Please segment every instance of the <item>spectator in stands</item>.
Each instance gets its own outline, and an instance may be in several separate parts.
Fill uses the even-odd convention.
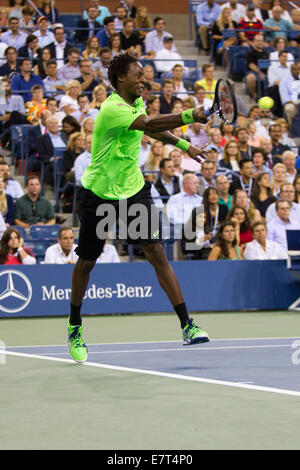
[[[25,0],[10,0],[9,3],[9,7],[11,7],[10,11],[9,12],[9,18],[14,17],[18,18],[19,20],[22,16],[22,8],[25,4]]]
[[[121,4],[117,6],[115,10],[115,17],[114,21],[115,31],[116,33],[120,33],[122,30],[124,26],[124,22],[127,18],[127,12],[123,5],[121,5]]]
[[[190,216],[193,208],[202,205],[202,197],[198,195],[199,186],[199,182],[197,177],[193,174],[189,173],[184,176],[182,180],[182,191],[170,197],[167,203],[166,210],[167,208],[167,215],[171,223],[176,224],[182,224],[186,223]]]
[[[63,111],[65,114],[69,115],[79,110],[78,97],[81,93],[81,87],[80,83],[76,80],[73,80],[69,81],[66,87],[66,94],[61,98],[59,106],[59,109]]]
[[[295,191],[295,195],[294,202],[298,204],[300,204],[300,175],[298,174],[295,178],[293,184]]]
[[[77,79],[78,81],[81,85],[81,90],[87,93],[88,93],[88,98],[90,102],[92,98],[92,93],[94,89],[99,83],[99,74],[101,77],[101,73],[98,71],[92,71],[92,65],[89,59],[82,59],[79,63],[80,72],[81,74],[79,78]]]
[[[143,67],[145,81],[149,83],[153,91],[159,91],[161,90],[161,86],[160,83],[157,82],[153,79],[155,78],[154,71],[153,67],[151,65],[147,65]]]
[[[214,77],[214,66],[211,64],[206,63],[208,64],[203,64],[202,69],[202,73],[204,78],[196,82],[197,87],[198,86],[203,86],[206,92],[206,97],[210,99],[214,99],[214,94],[217,81]]]
[[[62,120],[62,129],[61,136],[65,143],[66,144],[67,144],[70,137],[74,132],[81,132],[81,127],[77,120],[72,116],[70,115],[66,115]]]
[[[269,14],[267,10],[263,8],[262,9],[263,1],[264,0],[253,0],[253,5],[254,3],[255,8],[254,12],[256,17],[262,21],[263,24],[265,20],[269,18]]]
[[[224,57],[226,66],[228,66],[228,55],[227,51],[228,47],[235,45],[237,42],[236,31],[228,32],[237,28],[237,23],[232,19],[231,15],[231,11],[229,7],[226,7],[221,10],[219,15],[216,20],[212,28],[211,35],[212,39],[214,40],[213,45],[213,56],[218,64],[221,62],[222,55],[224,50]],[[226,38],[223,39],[223,31],[226,30]]]
[[[147,7],[143,5],[144,6],[140,6],[137,10],[137,14],[134,19],[135,24],[135,28],[140,29],[138,32],[141,41],[143,45],[147,32],[145,29],[151,29],[152,27],[152,23],[150,17],[148,16],[148,12]]]
[[[266,157],[264,152],[262,148],[258,147],[257,147],[253,149],[252,155],[252,159],[251,159],[253,163],[254,177],[256,178],[262,173],[267,173],[271,179],[272,173],[270,169],[266,166]]]
[[[6,129],[10,132],[10,128],[16,118],[20,115],[25,115],[25,108],[23,99],[19,96],[11,93],[10,87],[8,79],[4,79],[2,82],[4,89],[4,94],[0,102],[0,133]],[[3,145],[3,139],[2,142]]]
[[[180,182],[180,178],[175,175],[175,168],[172,159],[168,158],[163,158],[159,164],[160,174],[155,184],[156,189],[157,189],[159,194],[163,197],[163,202],[165,205],[171,196],[180,192],[181,191]]]
[[[134,20],[131,18],[126,18],[123,22],[123,27],[120,33],[121,45],[122,50],[127,51],[131,55],[136,56],[134,57],[140,58],[142,54],[142,48],[140,39],[137,32],[134,31]]]
[[[81,125],[86,118],[90,117],[94,120],[98,114],[98,110],[89,107],[89,98],[87,94],[82,93],[78,96],[77,100],[78,102],[79,108],[76,112],[72,113],[72,114],[79,123]]]
[[[44,172],[44,179],[47,184],[53,185],[53,163],[55,159],[54,155],[55,153],[55,149],[64,149],[66,146],[59,132],[59,125],[58,121],[55,116],[50,116],[46,122],[47,133],[38,137],[37,142],[37,147],[38,157],[41,163],[42,161],[45,167]]]
[[[187,131],[185,132],[185,136],[189,138],[189,141],[191,144],[200,148],[208,142],[208,139],[207,134],[200,123],[194,123],[189,126]]]
[[[244,259],[249,260],[268,260],[287,259],[287,253],[282,247],[282,246],[275,241],[269,240],[267,237],[267,225],[263,222],[257,222],[252,225],[251,229],[253,238],[253,241],[247,244],[244,254]]]
[[[101,29],[101,25],[96,19],[98,15],[98,11],[97,7],[93,5],[89,5],[87,9],[87,19],[81,19],[78,21],[77,28],[78,28],[75,35],[75,40],[80,43],[86,43],[89,38],[96,35]]]
[[[267,85],[266,80],[266,75],[267,69],[258,69],[258,60],[263,59],[268,59],[268,53],[263,49],[264,39],[262,34],[258,33],[255,36],[250,46],[249,52],[246,57],[247,68],[246,83],[248,89],[251,96],[257,101],[258,95],[257,87],[260,80],[261,84],[262,95],[264,95],[264,89]]]
[[[34,34],[38,39],[39,47],[43,49],[43,48],[47,46],[55,40],[54,35],[50,30],[49,32],[49,21],[47,17],[46,16],[42,16],[38,18],[37,23],[39,30],[34,33]]]
[[[200,106],[204,106],[205,108],[209,108],[212,106],[213,102],[213,100],[205,97],[205,89],[203,86],[194,84],[194,95],[193,97],[195,101],[197,107]]]
[[[111,52],[109,48],[107,47],[102,47],[100,51],[100,60],[96,62],[92,65],[92,70],[94,70],[98,72],[98,80],[102,81],[108,89],[109,87],[110,89],[110,81],[109,83],[107,72],[108,74],[108,68],[111,58]]]
[[[5,193],[9,195],[15,200],[19,198],[24,194],[21,186],[20,183],[12,178],[10,172],[10,167],[7,163],[3,162],[1,163],[0,161],[0,177],[4,178],[5,185],[6,183]]]
[[[43,16],[47,17],[48,21],[52,24],[56,24],[59,20],[59,12],[57,8],[55,8],[55,0],[40,0],[39,5],[39,9]]]
[[[172,79],[167,78],[163,80],[162,89],[162,94],[160,97],[160,113],[163,114],[170,114],[172,106],[177,99],[174,95],[175,89],[174,84]]]
[[[36,125],[29,129],[28,132],[26,141],[27,147],[27,163],[26,161],[27,170],[32,171],[40,170],[41,165],[38,159],[37,148],[37,141],[38,137],[47,133],[46,122],[48,118],[53,114],[48,110],[44,110],[41,114],[40,122]]]
[[[40,54],[41,50],[39,46],[37,37],[36,36],[32,34],[28,34],[27,38],[26,36],[26,41],[25,46],[21,47],[18,51],[18,57],[21,58],[28,58],[32,61],[32,66],[36,65]]]
[[[272,87],[272,92],[269,88],[268,92],[269,96],[273,97],[273,99],[280,101],[279,87],[281,80],[288,78],[289,80],[291,75],[290,68],[290,64],[287,62],[288,58],[288,53],[285,49],[279,52],[279,63],[275,62],[271,62],[271,64],[268,70],[267,74],[269,87],[271,87]],[[276,95],[273,94],[276,93]]]
[[[5,265],[31,265],[36,264],[36,260],[32,250],[28,248],[23,246],[24,240],[20,237],[20,233],[14,228],[8,228],[3,234],[1,239],[0,252],[0,264]]]
[[[109,9],[105,6],[101,5],[100,4],[99,0],[89,0],[89,4],[96,7],[98,10],[98,15],[96,18],[97,22],[99,22],[103,27],[104,22],[107,17],[110,17],[110,13]],[[86,9],[83,14],[83,17],[85,20],[88,19],[88,14]]]
[[[63,79],[58,79],[57,76],[58,71],[57,64],[55,59],[51,59],[46,62],[46,75],[43,81],[45,92],[45,96],[55,98],[59,101],[66,90],[66,81]]]
[[[281,185],[286,182],[286,167],[282,164],[284,163],[277,163],[273,168],[272,180],[273,190],[273,194],[277,197],[279,196]]]
[[[297,146],[294,140],[295,139],[290,138],[288,134],[288,124],[286,120],[282,118],[280,118],[275,121],[271,122],[280,125],[281,129],[280,143],[281,143],[290,147],[291,148],[296,148]]]
[[[227,215],[226,219],[234,224],[238,243],[239,247],[244,251],[244,250],[248,243],[252,241],[253,239],[250,227],[250,223],[249,219],[247,215],[247,211],[243,208],[238,206],[234,206]]]
[[[226,8],[230,8],[231,12],[231,16],[234,21],[238,24],[241,19],[245,16],[245,6],[240,3],[237,2],[237,0],[228,0],[230,1],[222,5],[222,9]]]
[[[46,78],[46,74],[47,62],[51,59],[51,55],[50,51],[48,47],[45,47],[45,48],[41,50],[39,57],[36,64],[33,69],[33,73],[34,73],[40,76],[43,80]]]
[[[85,151],[79,155],[76,159],[74,163],[74,171],[75,181],[77,186],[82,186],[81,179],[82,176],[85,170],[90,163],[91,161],[91,153],[92,135],[88,135],[85,140]]]
[[[99,110],[102,104],[105,100],[107,98],[107,94],[106,87],[103,85],[99,84],[94,88],[92,96],[92,101],[90,104],[90,108]]]
[[[278,5],[273,7],[271,11],[272,17],[271,17],[265,21],[265,28],[271,32],[265,34],[265,39],[271,46],[275,38],[279,36],[287,38],[289,30],[300,30],[300,26],[296,25],[293,25],[291,21],[282,18],[283,10],[281,6]]]
[[[297,174],[297,171],[295,167],[296,163],[296,157],[294,153],[290,150],[288,150],[282,153],[282,161],[284,165],[286,168],[286,181],[289,183],[293,184],[293,182]]]
[[[220,145],[224,147],[227,141],[232,140],[232,139],[236,140],[234,134],[234,126],[230,124],[223,122],[221,122],[220,129],[222,135],[222,139],[220,143]]]
[[[257,221],[261,220],[261,216],[259,211],[255,208],[254,204],[251,201],[246,191],[242,189],[237,189],[234,194],[233,197],[233,207],[237,206],[241,207],[246,210],[248,218],[249,218],[251,224],[256,221]]]
[[[203,211],[203,206],[197,206],[192,210],[191,215],[187,222],[185,223],[181,243],[181,247],[184,255],[188,255],[190,259],[196,260],[201,259],[206,260],[211,250],[210,241],[212,237],[211,232],[205,234],[204,226],[206,219],[206,215]]]
[[[99,42],[100,47],[108,47],[109,45],[109,41],[113,34],[116,32],[115,29],[114,17],[113,16],[109,16],[104,19],[104,29],[103,29],[97,33],[97,37]]]
[[[209,130],[208,133],[210,140],[211,144],[215,146],[217,149],[219,153],[223,154],[223,149],[220,144],[222,139],[222,135],[220,129],[218,128],[213,128]]]
[[[4,7],[0,7],[0,33],[4,32],[7,30],[9,14],[8,9]]]
[[[218,204],[220,205],[224,204],[227,208],[229,212],[232,206],[232,197],[229,193],[230,183],[228,179],[225,175],[220,175],[216,178],[215,182],[215,186],[217,190],[219,197]]]
[[[212,187],[214,187],[215,183],[215,176],[217,167],[215,162],[207,160],[202,163],[201,170],[201,176],[199,176],[199,195],[202,196],[207,188]]]
[[[173,162],[174,163],[175,175],[181,177],[183,174],[183,170],[181,166],[182,160],[182,153],[179,149],[175,148],[169,153],[169,157]]]
[[[217,19],[220,14],[221,10],[220,6],[212,0],[208,0],[197,6],[196,13],[196,23],[198,27],[198,33],[201,39],[202,47],[208,56],[209,50],[208,35]]]
[[[273,62],[279,60],[279,54],[282,50],[286,50],[288,43],[286,38],[281,36],[277,36],[274,40],[274,42],[273,46],[275,49],[275,51],[271,52],[269,56],[270,61],[275,64],[277,62]],[[294,57],[292,53],[288,52],[288,61],[289,67],[293,61],[294,63]]]
[[[6,184],[4,181],[3,177],[0,177],[0,213],[4,220],[7,226],[12,225],[14,222],[14,203],[13,199],[10,195],[5,193],[5,188]]]
[[[228,141],[227,141],[226,145],[225,143],[223,158],[220,160],[219,165],[220,167],[224,167],[236,172],[239,172],[239,163],[241,159],[240,154],[239,148],[237,142],[233,139]]]
[[[152,115],[158,115],[160,112],[160,99],[158,95],[151,95],[149,99],[148,99],[146,103],[146,107],[147,115],[151,116]]]
[[[10,17],[8,22],[9,30],[6,32],[2,33],[1,37],[1,41],[9,46],[13,47],[17,50],[18,50],[24,46],[25,47],[27,34],[23,33],[25,32],[20,31],[19,24],[19,19],[15,17]]]
[[[99,42],[97,36],[91,36],[87,41],[86,48],[82,53],[82,55],[83,59],[98,60],[99,60],[100,56],[100,47]]]
[[[111,56],[112,58],[119,54],[124,52],[124,50],[122,48],[121,42],[121,38],[119,33],[114,33],[111,37],[109,41],[109,47],[111,52]],[[100,59],[100,54],[99,57]]]
[[[137,13],[137,8],[134,4],[134,1],[136,0],[120,0],[122,5],[123,5],[126,10],[127,14],[130,18],[135,18]]]
[[[216,239],[216,235],[221,223],[225,221],[228,211],[227,206],[223,204],[219,204],[219,195],[217,190],[214,186],[210,186],[205,189],[203,196],[204,212],[206,216],[205,219],[204,230],[206,234],[211,233],[210,243],[214,243]]]
[[[247,159],[243,160],[240,160],[239,164],[240,172],[240,176],[234,180],[231,184],[230,189],[230,194],[234,194],[235,190],[240,189],[241,189],[245,190],[249,197],[251,196],[253,188],[254,182],[254,176],[253,163]]]
[[[281,0],[271,0],[270,5],[269,14],[269,18],[273,18],[273,7],[276,6],[280,6],[282,9],[282,18],[290,22],[292,22],[292,20],[289,11],[284,9],[284,2]]]
[[[146,106],[147,101],[150,97],[152,92],[152,88],[150,84],[148,82],[144,82],[144,88],[141,95],[145,106]]]
[[[46,110],[46,100],[43,96],[44,93],[42,85],[34,85],[31,90],[32,96],[32,100],[25,103],[25,114],[27,119],[29,123],[35,124],[35,125],[39,123],[39,121],[42,112]]]
[[[300,91],[300,82],[299,78],[300,70],[300,62],[291,65],[291,76],[281,79],[279,86],[279,92],[281,101],[284,107],[284,110],[290,129],[292,128],[292,122],[297,113],[298,107],[297,103],[299,99]]]
[[[290,150],[290,147],[281,143],[280,141],[281,135],[281,127],[279,124],[273,123],[269,128],[269,134],[271,139],[272,145],[272,154],[274,157],[281,158],[283,153],[287,150]]]
[[[21,29],[24,33],[29,34],[33,32],[35,28],[34,29],[34,24],[33,19],[35,11],[34,10],[29,4],[27,7],[27,5],[22,8],[22,17],[19,21],[19,25]]]
[[[248,140],[249,136],[247,129],[244,127],[241,127],[237,128],[235,133],[237,140],[238,147],[240,152],[241,159],[246,159],[250,160],[252,156],[253,148],[248,144]]]
[[[236,236],[234,224],[230,222],[224,222],[220,227],[217,234],[216,238],[216,242],[208,257],[208,260],[243,260],[243,255],[238,246],[238,242]]]
[[[160,162],[162,159],[164,155],[164,146],[162,142],[156,140],[152,142],[150,151],[147,162],[143,165],[143,171],[155,171],[159,172],[160,171],[159,166]],[[150,173],[147,174],[147,179],[149,180],[156,181],[157,177],[157,176],[153,175]]]
[[[287,243],[286,230],[300,230],[300,223],[299,219],[292,219],[290,214],[290,210],[291,204],[287,201],[282,200],[278,200],[275,204],[276,212],[276,217],[271,220],[267,225],[267,238],[280,244],[283,249],[287,252]]]
[[[69,49],[67,59],[68,57],[68,62],[59,69],[58,74],[58,79],[63,79],[67,81],[74,80],[80,76],[80,71],[78,63],[79,59],[79,50],[73,47]]]
[[[300,205],[294,202],[295,196],[295,189],[293,184],[287,183],[283,183],[280,188],[279,199],[283,201],[287,201],[290,205],[290,215],[291,219],[300,221]],[[272,221],[276,217],[276,213],[275,200],[268,208],[266,212],[266,222],[268,223]]]
[[[4,54],[7,61],[3,63],[0,68],[0,77],[8,78],[9,80],[15,75],[21,71],[17,62],[17,50],[13,47],[8,47],[5,43],[5,50]]]
[[[82,123],[81,132],[84,138],[89,135],[91,135],[93,134],[94,126],[94,119],[90,117],[86,117]]]
[[[246,46],[250,45],[254,38],[256,34],[257,35],[259,30],[264,30],[263,22],[255,16],[255,8],[253,3],[248,3],[246,7],[246,12],[244,17],[240,21],[237,26],[238,29],[247,30],[252,30],[250,31],[244,31],[239,33],[239,39],[242,46]],[[256,30],[258,31],[251,31]]]
[[[44,264],[73,264],[77,262],[78,257],[75,251],[76,246],[78,246],[74,244],[74,233],[72,227],[63,227],[58,231],[57,243],[47,248],[45,255]]]
[[[272,195],[272,186],[269,174],[270,173],[262,172],[256,178],[253,189],[251,199],[256,208],[260,212],[261,216],[265,218],[266,212],[270,205],[276,202],[276,197]]]
[[[163,38],[163,46],[160,50],[156,52],[155,59],[155,67],[158,72],[163,74],[163,77],[169,75],[171,69],[178,64],[179,66],[184,67],[184,62],[182,58],[173,48],[174,40],[173,36],[169,35],[165,35]]]
[[[163,18],[159,17],[155,17],[153,22],[154,30],[147,33],[145,40],[145,49],[148,56],[155,57],[156,53],[162,49],[163,49],[163,40],[165,36],[171,36],[171,34],[165,31],[165,22]],[[171,50],[176,51],[174,42]]]
[[[275,157],[272,153],[273,149],[273,145],[271,139],[269,138],[263,138],[261,144],[261,146],[264,151],[266,158],[266,166],[270,169],[272,170],[274,165],[277,163],[282,163],[282,162],[281,158],[277,157]]]
[[[248,134],[248,144],[252,147],[259,147],[261,144],[262,137],[257,129],[256,122],[254,119],[249,119],[245,121],[245,126],[247,130]]]
[[[150,138],[145,134],[144,133],[141,142],[141,146],[138,164],[139,162],[139,166],[141,169],[146,162],[147,162],[149,155],[151,147]]]
[[[10,84],[12,92],[16,94],[21,94],[22,97],[25,103],[32,99],[32,95],[30,91],[34,85],[40,84],[43,88],[43,83],[41,77],[31,72],[31,63],[29,59],[23,58],[20,63],[20,68],[21,72],[13,77]]]
[[[73,45],[66,41],[64,27],[61,25],[54,27],[54,42],[51,42],[47,47],[49,48],[52,59],[56,59],[57,63],[57,68],[60,69],[68,59],[68,54]]]
[[[293,31],[288,34],[289,45],[293,47],[298,47],[298,45],[300,41],[300,35],[299,31]],[[299,26],[300,24],[300,13],[299,9],[294,8],[291,12],[291,21],[294,26],[296,25]]]
[[[84,138],[80,132],[74,132],[70,137],[65,151],[63,157],[63,171],[66,181],[74,181],[74,163],[76,159],[85,149]]]
[[[41,186],[39,178],[35,176],[30,176],[27,178],[26,185],[27,193],[16,201],[15,208],[15,225],[19,225],[25,228],[28,228],[32,225],[53,225],[56,223],[54,211],[52,206],[48,200],[40,195],[41,190]]]

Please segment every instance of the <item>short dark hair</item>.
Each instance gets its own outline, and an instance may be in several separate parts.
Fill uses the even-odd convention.
[[[279,205],[282,203],[286,203],[290,206],[288,207],[291,207],[291,204],[287,201],[283,200],[279,199],[281,200],[277,200],[275,203],[275,207],[277,212],[279,208]]]
[[[88,94],[84,93],[82,93],[78,95],[77,100],[79,103],[79,99],[83,97],[87,97],[89,100],[89,98]]]
[[[253,161],[253,158],[256,153],[261,153],[263,156],[264,162],[266,162],[266,155],[265,151],[261,148],[259,147],[255,147],[252,151],[252,156],[251,160]]]
[[[117,89],[118,85],[118,77],[121,75],[125,75],[128,73],[129,67],[131,63],[137,63],[138,61],[139,60],[132,56],[127,53],[123,53],[114,57],[110,63],[108,70],[108,76],[109,80],[115,89]]]
[[[104,27],[105,26],[110,23],[114,23],[114,17],[112,16],[108,16],[110,17],[106,17],[103,22],[104,23]]]
[[[17,53],[17,49],[16,48],[12,46],[8,46],[5,50],[4,55],[6,56],[8,52],[10,49],[14,50],[15,53]]]
[[[152,88],[150,83],[149,82],[145,82],[144,85],[144,89],[147,89],[148,91],[152,91]]]
[[[73,53],[78,53],[76,54],[80,55],[80,53],[79,49],[75,47],[71,47],[68,52],[68,56],[72,54]]]
[[[251,226],[251,232],[253,236],[254,231],[257,226],[262,225],[266,228],[264,229],[267,229],[266,223],[263,221],[258,221],[254,222]]]
[[[27,61],[31,63],[31,62],[29,58],[22,58],[20,61],[20,66],[22,66],[25,61]]]
[[[37,179],[40,183],[40,179],[39,177],[35,175],[31,175],[30,177],[29,175],[26,179],[25,187],[26,186],[27,186],[30,180]]]
[[[158,22],[163,20],[163,21],[165,20],[161,17],[155,17],[153,21],[153,25],[155,26]]]
[[[55,101],[57,105],[57,100],[53,97],[48,97],[46,100],[46,107],[50,101]]]
[[[252,161],[248,159],[244,159],[240,160],[239,164],[239,168],[242,169],[243,169],[244,165],[250,162],[251,164],[252,162]]]
[[[288,54],[288,51],[285,49],[281,50],[279,53],[279,57],[284,54]]]
[[[57,65],[57,63],[55,59],[53,58],[51,59],[49,59],[46,63],[46,67],[48,67],[48,66],[53,64]]]
[[[99,53],[100,57],[103,53],[106,53],[111,52],[110,48],[105,46],[106,47],[101,47]]]
[[[60,239],[63,232],[67,230],[73,231],[72,232],[74,236],[74,232],[72,228],[73,227],[68,226],[64,226],[59,229],[57,237]]]
[[[159,166],[160,170],[165,168],[165,163],[169,161],[173,162],[172,161],[170,158],[164,158],[160,161]]]
[[[33,35],[34,34],[29,34],[26,39],[26,46],[31,42],[38,39],[37,36]]]
[[[236,137],[238,137],[238,134],[242,131],[246,131],[248,135],[248,130],[244,127],[238,127],[235,132]]]
[[[17,20],[19,23],[19,18],[15,17],[10,17],[9,20],[9,25],[13,20]]]

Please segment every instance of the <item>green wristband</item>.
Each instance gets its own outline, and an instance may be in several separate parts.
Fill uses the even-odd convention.
[[[182,120],[184,124],[191,124],[195,122],[193,115],[194,107],[193,109],[189,109],[182,112],[181,114]]]
[[[179,138],[179,139],[176,145],[175,146],[180,149],[184,151],[187,151],[189,149],[190,145],[191,144],[187,141],[183,139]]]

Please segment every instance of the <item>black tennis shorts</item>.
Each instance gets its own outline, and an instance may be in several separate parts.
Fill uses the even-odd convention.
[[[121,200],[109,200],[100,198],[91,191],[83,188],[81,192],[81,196],[79,204],[79,216],[81,225],[79,235],[79,242],[75,251],[79,257],[89,261],[95,261],[101,254],[109,232],[112,232],[116,238],[125,240],[129,243],[137,244],[144,244],[161,243],[161,233],[159,219],[159,213],[151,196],[151,183],[146,181],[144,186],[139,192],[127,199]]]

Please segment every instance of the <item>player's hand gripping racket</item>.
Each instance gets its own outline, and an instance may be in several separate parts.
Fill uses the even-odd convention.
[[[213,104],[211,108],[204,111],[204,113],[207,118],[213,114],[217,113],[220,117],[225,123],[232,124],[236,121],[237,115],[237,106],[236,101],[232,87],[227,79],[218,79],[215,90],[215,96]]]

